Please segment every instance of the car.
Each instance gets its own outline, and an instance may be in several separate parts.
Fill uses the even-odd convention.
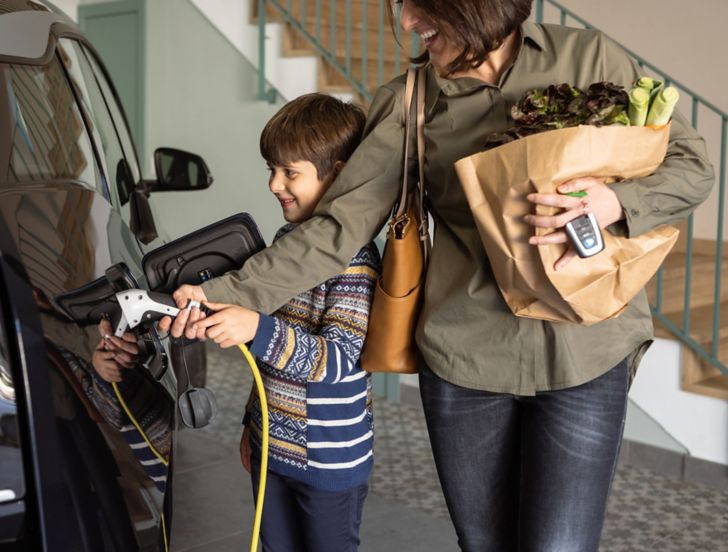
[[[48,4],[30,0],[11,0],[0,3],[0,548],[10,550],[118,552],[167,550],[169,539],[175,437],[178,424],[176,400],[187,384],[204,385],[204,346],[200,343],[172,348],[152,325],[139,334],[143,363],[124,371],[124,382],[115,387],[101,379],[91,366],[91,356],[100,342],[97,323],[109,313],[109,300],[117,290],[131,288],[149,289],[142,265],[142,257],[169,241],[159,220],[155,220],[152,195],[165,190],[201,190],[213,182],[207,167],[198,155],[163,147],[155,152],[156,179],[145,181],[123,109],[101,58],[71,19]]]

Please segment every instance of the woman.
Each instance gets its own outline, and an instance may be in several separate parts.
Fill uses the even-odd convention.
[[[427,50],[419,61],[427,62],[425,186],[436,228],[417,340],[424,362],[420,374],[420,387],[438,473],[461,548],[467,551],[597,551],[610,486],[621,442],[629,380],[652,337],[651,314],[643,291],[619,317],[588,327],[517,318],[507,308],[498,289],[452,163],[480,150],[487,134],[510,127],[509,108],[529,89],[563,82],[584,88],[593,82],[606,80],[629,87],[639,73],[620,47],[598,32],[529,23],[532,0],[405,0],[399,3],[401,27],[419,34]],[[197,287],[183,287],[174,295],[181,305],[189,298],[241,304],[270,313],[298,293],[333,275],[381,228],[397,195],[403,140],[403,76],[380,88],[370,108],[364,140],[310,220],[246,264],[243,269]],[[653,176],[608,186],[593,177],[567,183],[559,191],[587,190],[590,208],[603,228],[632,237],[687,216],[709,193],[713,176],[702,141],[679,114],[674,116],[667,158]],[[560,228],[584,211],[581,199],[560,195],[535,195],[528,200],[564,209],[554,218],[529,216],[527,222],[535,226]],[[567,242],[562,228],[531,243]],[[580,261],[569,251],[557,264]],[[186,314],[174,329],[180,334]]]

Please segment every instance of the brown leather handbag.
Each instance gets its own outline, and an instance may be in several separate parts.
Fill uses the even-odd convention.
[[[430,246],[427,215],[424,208],[424,117],[425,73],[423,69],[409,69],[405,88],[405,141],[403,163],[402,189],[390,220],[382,261],[382,271],[375,291],[369,319],[368,330],[361,356],[361,364],[364,370],[371,372],[416,373],[418,368],[418,352],[415,344],[414,333],[421,306],[424,281]],[[410,111],[416,82],[417,86],[417,139],[419,178],[415,191],[408,190],[408,165],[411,125]]]

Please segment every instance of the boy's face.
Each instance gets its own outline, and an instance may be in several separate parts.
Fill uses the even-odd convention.
[[[269,165],[270,174],[269,187],[280,203],[282,208],[285,220],[292,223],[300,223],[310,218],[320,199],[329,185],[319,180],[316,167],[310,161],[295,161],[282,166],[276,165]]]

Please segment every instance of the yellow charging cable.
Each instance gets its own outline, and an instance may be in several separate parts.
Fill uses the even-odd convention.
[[[262,426],[262,435],[260,476],[256,500],[256,506],[254,524],[251,539],[250,552],[257,552],[258,546],[265,491],[268,460],[269,432],[268,410],[266,396],[261,375],[254,358],[245,345],[241,344],[238,346],[247,361],[253,375],[258,393],[261,408]],[[116,383],[112,381],[112,386],[115,392],[116,396],[124,411],[156,457],[167,467],[169,462],[153,445],[129,409],[120,392]],[[166,527],[163,511],[161,518],[165,551],[168,552],[168,547]]]
[[[166,467],[168,467],[169,462],[153,445],[131,412],[128,406],[124,400],[115,381],[111,383],[117,398],[124,411],[134,426],[139,432],[153,453],[162,463]],[[163,511],[161,514],[161,519],[165,552],[169,550],[167,538],[167,534],[164,513]]]
[[[259,398],[261,408],[262,426],[261,460],[260,469],[260,476],[258,488],[256,496],[256,507],[253,530],[251,540],[250,552],[257,552],[258,544],[261,523],[266,482],[268,459],[269,435],[269,428],[268,409],[266,396],[261,375],[254,358],[247,348],[244,344],[239,344],[238,346],[248,363],[254,378]]]

